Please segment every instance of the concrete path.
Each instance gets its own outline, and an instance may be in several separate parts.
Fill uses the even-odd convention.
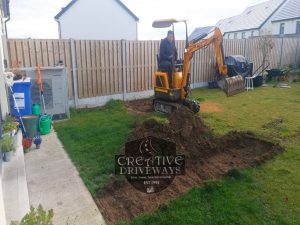
[[[46,209],[54,209],[54,225],[103,225],[105,224],[104,220],[90,194],[84,185],[76,169],[69,158],[62,145],[58,139],[56,133],[52,131],[52,133],[46,136],[42,136],[43,140],[40,150],[35,150],[25,155],[26,170],[30,204],[36,207],[40,204]]]

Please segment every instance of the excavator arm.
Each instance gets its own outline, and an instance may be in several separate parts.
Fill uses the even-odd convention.
[[[224,62],[223,45],[222,47],[223,38],[222,34],[219,28],[215,27],[213,31],[208,34],[206,39],[202,39],[195,40],[189,43],[189,44],[185,51],[184,58],[183,73],[182,77],[181,90],[181,98],[182,100],[186,98],[186,94],[187,94],[186,88],[188,85],[188,75],[190,64],[190,62],[192,58],[194,53],[199,50],[210,45],[210,44],[214,44],[214,47],[216,58],[219,74],[225,77],[227,74],[227,67]]]

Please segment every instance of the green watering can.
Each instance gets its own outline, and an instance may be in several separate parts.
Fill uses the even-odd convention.
[[[41,116],[40,115],[39,122],[39,130],[41,135],[45,135],[50,133],[51,129],[52,117],[51,115],[46,114]]]
[[[32,109],[32,114],[35,115],[39,116],[40,114],[40,108],[39,104],[35,104],[37,103],[33,104]]]

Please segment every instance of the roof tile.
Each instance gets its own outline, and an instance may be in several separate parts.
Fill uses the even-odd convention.
[[[217,22],[216,26],[220,28],[222,32],[223,33],[243,30],[256,29],[260,27],[281,5],[285,0],[271,0],[246,8],[242,14],[221,20]]]
[[[277,21],[291,19],[296,18],[300,18],[300,0],[288,0],[275,15],[272,21]]]

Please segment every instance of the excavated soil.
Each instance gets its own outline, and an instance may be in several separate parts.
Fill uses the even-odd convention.
[[[153,195],[145,194],[136,190],[127,182],[118,182],[116,181],[109,183],[96,200],[100,210],[105,218],[107,224],[115,224],[121,220],[130,220],[139,215],[156,210],[162,205],[183,193],[193,186],[201,184],[208,180],[223,177],[230,169],[237,168],[242,168],[259,165],[266,160],[271,159],[283,150],[279,145],[278,145],[259,139],[253,134],[249,132],[232,132],[222,137],[216,137],[212,135],[212,131],[204,124],[200,116],[195,115],[185,107],[183,107],[169,116],[169,124],[161,124],[152,119],[148,120],[141,124],[137,124],[130,139],[132,140],[147,136],[149,135],[166,139],[175,142],[178,148],[178,153],[185,154],[186,158],[186,174],[182,176],[177,176],[168,188],[157,194]]]

